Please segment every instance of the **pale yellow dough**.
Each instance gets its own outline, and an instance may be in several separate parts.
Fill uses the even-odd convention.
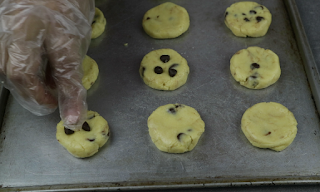
[[[98,37],[104,32],[106,24],[106,20],[101,10],[97,8],[95,8],[95,14],[92,25],[91,26],[92,28],[91,39],[94,39]]]
[[[148,120],[149,133],[153,142],[159,150],[170,153],[183,153],[192,150],[197,144],[199,139],[204,131],[205,124],[198,113],[194,108],[185,105],[179,104],[167,104],[156,109],[150,116]]]
[[[241,37],[259,37],[264,36],[267,32],[272,20],[272,17],[270,12],[266,7],[255,2],[245,1],[244,2],[240,2],[232,4],[231,6],[226,9],[225,16],[225,23],[228,28],[232,31],[234,35]]]
[[[260,89],[265,88],[275,83],[279,78],[281,74],[280,64],[278,56],[275,53],[268,49],[264,49],[259,47],[248,47],[250,48],[240,50],[231,58],[230,63],[230,70],[233,77],[237,81],[242,85],[248,88],[253,89]]]
[[[83,58],[82,67],[83,75],[82,82],[83,86],[88,90],[93,85],[97,78],[99,73],[99,69],[97,63],[90,57],[86,55],[84,59]]]
[[[56,138],[61,145],[66,149],[67,149],[69,153],[78,158],[82,158],[89,157],[93,155],[98,152],[98,149],[102,147],[106,143],[109,138],[109,127],[107,121],[96,112],[92,111],[87,111],[87,119],[86,121],[92,130],[86,132],[83,128],[69,135],[66,134],[62,121],[58,123],[57,127]]]
[[[272,102],[267,103],[263,102],[264,103],[259,103],[246,110],[242,118],[241,123],[241,128],[243,132],[252,145],[261,148],[268,148],[277,151],[282,151],[291,144],[296,136],[297,132],[297,122],[293,114],[284,106],[278,103]]]
[[[151,87],[155,89],[162,90],[174,90],[180,87],[186,83],[188,77],[189,71],[189,67],[185,58],[183,58],[180,54],[175,51],[171,49],[160,49],[152,51],[146,55],[144,57],[141,63],[139,71],[141,76],[146,84]],[[161,61],[162,56],[168,56],[171,58],[167,61]],[[163,72],[159,74],[154,70],[161,68]],[[173,77],[171,72],[176,72],[176,73]]]
[[[166,2],[153,8],[146,12],[144,16],[142,21],[142,25],[146,33],[150,36],[154,38],[160,39],[175,38],[179,36],[185,32],[189,28],[190,22],[188,13],[185,8],[170,2]]]

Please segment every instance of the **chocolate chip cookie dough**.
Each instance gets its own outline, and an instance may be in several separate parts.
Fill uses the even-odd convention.
[[[97,78],[99,73],[99,71],[97,63],[90,57],[86,55],[84,59],[83,58],[82,66],[83,76],[82,81],[82,85],[88,90],[93,85]]]
[[[104,32],[106,24],[106,20],[101,10],[97,8],[95,8],[95,15],[91,26],[92,28],[91,39],[94,39],[98,37]]]
[[[254,2],[244,1],[245,2],[240,2],[232,4],[231,6],[226,9],[225,14],[225,23],[228,28],[232,31],[234,35],[241,37],[259,37],[264,36],[267,32],[272,20],[271,12],[264,6]]]
[[[183,58],[180,54],[175,51],[171,49],[161,49],[152,51],[146,55],[144,57],[141,63],[139,71],[142,78],[147,85],[155,89],[162,90],[174,90],[180,87],[186,83],[188,77],[189,71],[189,67],[185,58]]]
[[[269,49],[265,49],[258,47],[248,47],[250,48],[240,50],[231,58],[230,63],[230,70],[233,77],[237,81],[242,85],[248,88],[253,89],[260,89],[265,88],[275,83],[279,79],[281,72],[279,59],[277,55]]]
[[[277,151],[282,151],[291,144],[296,136],[297,132],[297,122],[293,114],[284,106],[278,103],[272,102],[268,103],[264,102],[263,103],[259,103],[246,110],[242,118],[241,123],[241,128],[243,132],[252,145],[261,148],[268,148]]]
[[[66,149],[67,149],[69,153],[78,158],[82,158],[89,157],[93,155],[98,152],[98,149],[102,147],[106,143],[109,138],[109,127],[107,121],[96,112],[92,111],[87,111],[87,119],[83,125],[81,131],[73,131],[65,128],[62,121],[59,122],[57,126],[56,138],[61,145]]]
[[[185,8],[170,2],[166,2],[153,8],[146,12],[144,16],[142,21],[142,25],[146,33],[153,38],[160,39],[175,38],[179,36],[185,32],[189,28],[190,22],[188,13]]]
[[[205,124],[198,113],[194,108],[185,105],[179,104],[167,104],[158,108],[149,116],[148,121],[149,133],[153,142],[159,150],[170,153],[183,153],[192,150],[196,145],[199,139],[204,131]]]

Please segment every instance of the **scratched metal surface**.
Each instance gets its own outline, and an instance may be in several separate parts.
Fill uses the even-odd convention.
[[[0,186],[18,188],[44,186],[38,189],[48,189],[55,186],[75,186],[84,190],[89,187],[131,187],[135,186],[148,188],[159,184],[166,185],[198,183],[215,183],[220,186],[226,186],[230,183],[252,178],[248,182],[271,182],[275,179],[284,181],[289,178],[317,177],[320,170],[320,147],[319,120],[287,13],[283,1],[273,0],[258,0],[257,2],[266,5],[273,15],[273,21],[266,36],[261,38],[239,38],[232,35],[223,22],[224,10],[237,0],[214,1],[204,0],[175,0],[171,1],[186,8],[190,14],[191,24],[189,30],[179,38],[167,40],[155,40],[146,35],[141,26],[142,17],[147,10],[165,1],[161,0],[151,1],[146,0],[134,1],[125,0],[101,1],[96,4],[104,13],[108,23],[105,33],[100,37],[92,41],[88,54],[99,63],[100,73],[98,80],[88,92],[88,101],[89,109],[99,112],[109,123],[111,131],[111,137],[107,144],[93,157],[85,159],[77,159],[68,154],[55,139],[55,126],[60,121],[58,112],[44,117],[36,117],[24,109],[10,96],[7,104],[5,117],[0,136]],[[206,124],[205,131],[194,150],[184,154],[169,154],[161,152],[153,145],[148,133],[147,118],[157,107],[169,103],[182,103],[196,108]],[[278,102],[284,105],[293,112],[298,122],[298,133],[293,143],[285,150],[281,152],[255,148],[249,143],[240,129],[241,117],[245,110],[256,103],[269,101]],[[258,46],[273,50],[280,58],[282,73],[278,82],[267,89],[259,90],[250,90],[240,86],[232,77],[229,71],[229,61],[234,52],[250,46]],[[191,71],[187,84],[175,91],[167,92],[154,90],[146,86],[140,78],[138,72],[140,62],[146,53],[159,48],[173,48],[187,59]]]
[[[314,57],[318,69],[320,69],[320,53],[319,55],[320,49],[320,41],[319,32],[318,34],[319,29],[318,27],[320,24],[319,16],[317,8],[320,6],[320,1],[314,0],[308,1],[308,3],[307,3],[303,0],[296,0],[297,5],[299,9],[300,15],[304,25],[306,34],[307,34],[309,41]]]

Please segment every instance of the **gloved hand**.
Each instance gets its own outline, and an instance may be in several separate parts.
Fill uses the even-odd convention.
[[[87,108],[86,99],[86,91],[81,82],[82,77],[81,64],[90,43],[91,25],[94,15],[94,0],[0,0],[0,75],[5,87],[9,89],[11,93],[22,106],[37,115],[46,115],[53,112],[59,103],[60,115],[65,124],[65,127],[74,130],[79,130],[85,120]]]

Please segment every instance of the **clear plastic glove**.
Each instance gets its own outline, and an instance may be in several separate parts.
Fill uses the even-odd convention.
[[[65,124],[65,127],[77,131],[85,120],[87,108],[86,99],[86,91],[81,82],[82,77],[81,64],[90,43],[91,25],[94,15],[94,0],[0,0],[0,75],[5,87],[9,89],[11,93],[22,106],[37,115],[46,115],[52,113],[59,103],[60,115]]]

